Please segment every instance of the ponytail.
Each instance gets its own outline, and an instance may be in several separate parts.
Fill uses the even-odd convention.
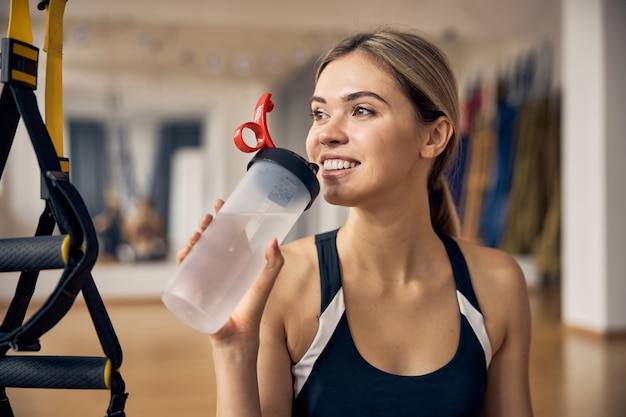
[[[439,175],[434,178],[430,178],[428,185],[429,202],[431,222],[435,231],[440,234],[456,237],[460,236],[460,223],[454,202],[449,188],[447,178],[443,175]]]

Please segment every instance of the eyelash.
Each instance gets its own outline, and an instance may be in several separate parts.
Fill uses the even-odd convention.
[[[318,120],[322,119],[323,116],[321,115],[325,112],[318,110],[312,110],[310,113],[310,115],[313,120]]]
[[[357,105],[352,109],[351,115],[358,116],[365,116],[374,115],[375,113],[374,111],[367,108],[361,105]],[[321,110],[312,110],[310,113],[311,118],[314,120],[319,120],[323,118],[326,113]]]
[[[372,115],[376,113],[375,112],[363,106],[359,105],[357,105],[353,110],[352,114],[354,114],[362,116]],[[360,114],[358,113],[363,111],[367,113],[366,114],[360,113]]]

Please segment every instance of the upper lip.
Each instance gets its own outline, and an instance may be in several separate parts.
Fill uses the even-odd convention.
[[[331,160],[340,160],[359,163],[359,161],[353,158],[348,157],[336,154],[322,154],[319,159],[321,166],[322,164],[323,167],[324,161]]]

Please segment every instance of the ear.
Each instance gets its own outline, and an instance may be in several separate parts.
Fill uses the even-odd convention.
[[[426,139],[423,143],[420,154],[423,158],[430,159],[435,158],[441,154],[446,147],[454,131],[453,125],[447,117],[443,116],[426,126]]]

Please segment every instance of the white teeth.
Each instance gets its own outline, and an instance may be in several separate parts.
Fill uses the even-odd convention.
[[[339,160],[335,159],[336,160],[328,160],[324,161],[324,169],[327,170],[339,170],[344,169],[353,168],[357,166],[357,163],[343,160]]]

